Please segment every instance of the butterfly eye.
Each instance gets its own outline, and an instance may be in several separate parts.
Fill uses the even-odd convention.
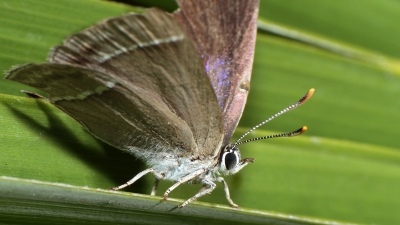
[[[237,151],[232,151],[230,152],[226,152],[224,155],[224,161],[226,169],[229,170],[233,169],[237,165],[240,160],[240,157]]]

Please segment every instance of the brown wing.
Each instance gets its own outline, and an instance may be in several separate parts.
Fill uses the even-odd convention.
[[[191,42],[171,15],[152,8],[142,15],[130,14],[103,22],[72,36],[64,42],[64,46],[55,48],[50,58],[50,63],[40,64],[29,64],[12,70],[7,78],[41,89],[50,95],[49,100],[87,128],[92,133],[99,138],[119,148],[126,150],[168,151],[183,156],[216,156],[223,137],[222,118],[214,92],[202,65],[201,60]]]
[[[175,13],[175,17],[184,27],[186,31],[195,44],[199,53],[202,57],[204,66],[207,74],[210,78],[215,92],[217,96],[219,105],[222,111],[225,126],[224,129],[224,144],[228,143],[237,125],[242,114],[249,90],[250,81],[254,52],[257,24],[258,8],[259,0],[201,0],[197,1],[177,0],[181,10]]]

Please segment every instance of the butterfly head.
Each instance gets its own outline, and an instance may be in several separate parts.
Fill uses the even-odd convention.
[[[230,145],[225,146],[222,152],[221,153],[219,163],[219,171],[225,175],[229,175],[237,173],[239,171],[246,165],[250,162],[252,162],[256,159],[250,158],[246,158],[242,160],[240,152],[238,148],[233,144],[228,144]]]

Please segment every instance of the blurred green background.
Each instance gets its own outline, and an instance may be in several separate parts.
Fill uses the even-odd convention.
[[[233,200],[242,207],[367,224],[400,224],[400,150],[399,137],[400,81],[399,77],[400,33],[398,26],[400,19],[400,2],[391,0],[320,1],[316,0],[291,1],[261,0],[259,16],[259,26],[250,95],[241,121],[234,138],[278,111],[293,103],[310,88],[316,88],[314,96],[302,107],[280,117],[257,130],[251,137],[261,136],[273,133],[291,131],[306,124],[309,130],[300,137],[256,142],[241,147],[242,157],[255,157],[256,161],[234,176],[227,178]],[[0,137],[0,175],[106,189],[125,182],[145,167],[141,162],[95,139],[70,118],[55,108],[42,102],[24,98],[20,90],[34,90],[10,81],[0,80],[0,118],[0,126],[2,130]],[[105,18],[122,15],[132,10],[143,11],[123,3],[94,0],[64,0],[60,1],[42,0],[2,0],[0,4],[0,69],[6,71],[14,65],[32,62],[44,62],[51,47],[62,43],[63,39]],[[172,1],[124,1],[145,7],[156,6],[172,11],[178,6]],[[219,183],[217,188],[211,195],[201,198],[200,201],[227,204],[222,187]],[[150,175],[127,190],[134,192],[149,193],[153,180]],[[187,186],[172,192],[170,196],[184,199],[192,196],[201,186]],[[161,182],[158,196],[172,183]]]

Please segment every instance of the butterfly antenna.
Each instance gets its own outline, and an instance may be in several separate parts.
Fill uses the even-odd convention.
[[[233,145],[235,147],[242,144],[252,141],[254,141],[272,138],[281,137],[289,137],[296,136],[300,134],[305,132],[308,128],[305,126],[295,131],[290,132],[286,133],[271,135],[262,137],[254,138],[243,141],[241,141],[243,138],[256,129],[268,122],[285,113],[301,105],[309,99],[313,94],[315,89],[313,88],[312,88],[300,99],[295,103],[284,109],[257,125],[252,128],[242,135]]]
[[[303,133],[308,129],[306,128],[308,127],[304,126],[299,129],[295,131],[285,133],[277,134],[266,136],[261,137],[253,138],[238,142],[235,142],[234,147],[236,147],[239,145],[247,143],[252,141],[256,141],[273,138],[284,137],[291,137],[299,135]]]

